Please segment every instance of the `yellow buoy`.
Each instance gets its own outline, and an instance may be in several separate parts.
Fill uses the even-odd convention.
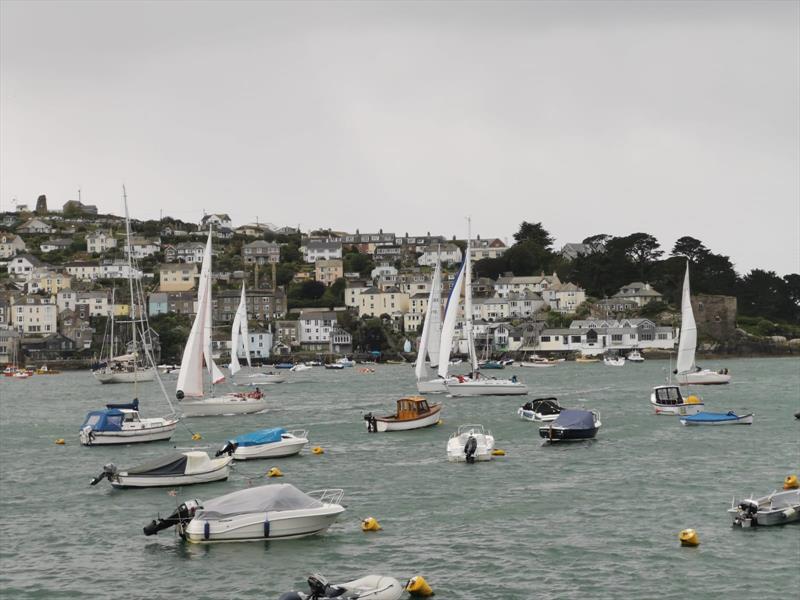
[[[443,425],[444,423],[445,422],[441,419],[439,419],[436,423],[436,425]]]
[[[495,456],[505,456],[506,454],[506,452],[504,450],[500,449],[495,449],[492,451],[492,455]]]
[[[283,475],[282,471],[278,468],[276,467],[272,467],[267,473],[268,478],[269,477],[282,477]]]
[[[680,532],[679,537],[682,546],[698,546],[700,542],[696,530],[689,528],[691,529],[686,529]]]
[[[202,436],[198,433],[194,433],[191,438],[193,441],[197,441],[202,439]]]
[[[415,576],[410,579],[406,585],[406,590],[413,596],[427,597],[434,595],[433,590],[422,576]]]
[[[695,404],[700,403],[700,399],[695,395],[689,395],[686,400],[687,405],[688,404]]]
[[[55,444],[59,445],[63,445],[65,444],[65,440],[62,438],[60,438],[55,440]]]
[[[362,531],[366,532],[375,531],[380,531],[382,528],[378,522],[374,517],[368,517],[363,519],[361,523],[361,527]]]
[[[317,455],[324,454],[324,451],[322,447],[317,446],[312,449],[312,453]]]
[[[796,475],[790,475],[785,478],[783,488],[784,490],[797,489],[800,485],[798,482],[798,479]]]

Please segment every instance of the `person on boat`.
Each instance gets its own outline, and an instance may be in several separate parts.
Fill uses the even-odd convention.
[[[517,377],[516,375],[512,375],[511,380],[514,383],[518,382],[517,381]]]

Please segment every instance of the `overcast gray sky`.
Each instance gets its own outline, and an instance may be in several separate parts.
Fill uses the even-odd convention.
[[[667,252],[679,236],[690,235],[731,258],[740,272],[762,267],[782,274],[800,271],[800,2],[295,2],[4,2],[0,6],[0,209],[12,210],[12,199],[31,205],[45,192],[51,208],[77,196],[105,211],[121,214],[120,186],[127,184],[132,216],[152,219],[164,214],[195,222],[206,212],[229,212],[236,225],[256,220],[303,227],[465,235],[465,215],[472,215],[474,233],[509,240],[522,220],[541,221],[561,245],[599,233],[621,235],[642,231],[655,235]]]

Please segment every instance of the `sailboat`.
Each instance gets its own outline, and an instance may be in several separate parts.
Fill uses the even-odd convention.
[[[140,417],[139,403],[134,386],[134,398],[131,403],[119,404],[107,404],[105,409],[89,412],[81,426],[79,436],[81,444],[85,446],[123,444],[167,440],[171,438],[179,421],[161,380],[156,371],[155,364],[151,351],[153,346],[144,305],[144,296],[140,278],[134,282],[131,246],[131,235],[127,204],[127,198],[123,186],[123,197],[125,206],[126,234],[129,251],[128,256],[129,279],[131,302],[132,342],[134,363],[138,357],[136,350],[140,338],[144,358],[147,362],[147,367],[158,383],[164,397],[172,412],[165,417],[147,418]],[[137,300],[142,314],[137,318],[136,314]],[[134,376],[132,381],[135,384],[142,380]]]
[[[142,307],[140,318],[136,320],[136,302],[132,295],[130,306],[130,319],[132,334],[132,352],[119,355],[115,354],[116,342],[114,329],[115,321],[114,312],[115,308],[112,308],[112,313],[109,320],[110,328],[108,339],[108,358],[92,371],[95,378],[102,384],[127,383],[134,383],[155,380],[155,369],[149,366],[143,362],[137,352],[136,333],[137,324],[141,323],[145,311]],[[132,289],[133,275],[132,262],[129,261],[129,281]],[[115,290],[112,290],[112,307],[115,307]],[[128,255],[131,256],[131,250],[129,245]]]
[[[189,336],[185,346],[177,383],[176,395],[185,416],[215,416],[233,414],[247,414],[263,411],[266,407],[266,401],[259,390],[247,393],[227,393],[220,396],[204,396],[204,364],[211,378],[213,395],[213,385],[224,381],[224,376],[214,361],[211,353],[212,297],[211,265],[212,253],[212,235],[210,229],[198,282],[198,297],[197,310]],[[238,340],[237,347],[231,351],[234,356],[238,347]]]
[[[675,375],[679,385],[701,384],[705,385],[726,384],[730,382],[731,376],[726,369],[715,371],[698,367],[695,362],[695,357],[697,342],[697,330],[691,304],[689,276],[689,265],[688,260],[683,287],[681,310],[681,326]]]
[[[232,377],[242,369],[238,359],[239,347],[243,346],[248,368],[252,367],[250,355],[249,342],[248,320],[246,304],[246,296],[245,285],[243,281],[242,286],[240,302],[234,317],[231,332],[231,357],[229,366],[229,370]]]
[[[432,283],[415,366],[418,392],[422,394],[429,393],[445,393],[447,390],[444,383],[444,379],[438,378],[432,379],[425,364],[426,354],[430,359],[430,368],[438,368],[441,348],[442,332],[441,305],[441,263],[437,260],[432,279]]]
[[[469,222],[466,255],[463,268],[464,282],[464,308],[465,328],[471,368],[471,378],[461,377],[444,381],[448,391],[453,397],[470,396],[497,395],[524,395],[528,393],[528,387],[513,376],[509,379],[500,379],[484,377],[480,372],[474,340],[472,306],[471,259],[471,223],[468,218]]]
[[[438,355],[438,380],[428,382],[433,387],[435,381],[444,388],[439,390],[443,392],[447,391],[446,385],[448,381],[458,381],[449,375],[449,367],[456,364],[460,364],[461,360],[455,361],[450,361],[459,307],[459,300],[463,286],[467,262],[464,261],[451,287],[442,324]],[[429,309],[431,304],[429,301]]]

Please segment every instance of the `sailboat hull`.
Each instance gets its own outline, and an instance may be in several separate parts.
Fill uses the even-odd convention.
[[[475,381],[454,382],[446,384],[448,393],[454,397],[484,396],[495,395],[528,395],[528,386],[520,382],[514,382],[510,380],[502,380],[482,379]]]
[[[417,389],[420,394],[432,394],[445,393],[447,392],[447,388],[445,384],[445,380],[440,378],[432,380],[424,381],[423,380],[417,381]]]
[[[79,438],[82,445],[88,446],[129,444],[169,440],[172,437],[179,421],[171,419],[143,419],[141,424],[133,428],[128,429],[124,428],[119,431],[90,431],[82,430],[79,434]]]
[[[94,377],[102,384],[131,383],[137,383],[154,381],[155,377],[155,370],[150,368],[128,372],[118,372],[103,370],[98,370],[93,372]]]
[[[219,397],[213,397],[194,400],[180,400],[181,410],[186,417],[195,417],[218,416],[259,413],[267,408],[267,402],[265,398],[255,399],[231,394]]]
[[[731,379],[731,375],[705,369],[698,372],[680,373],[675,377],[680,385],[721,385],[730,383]]]

